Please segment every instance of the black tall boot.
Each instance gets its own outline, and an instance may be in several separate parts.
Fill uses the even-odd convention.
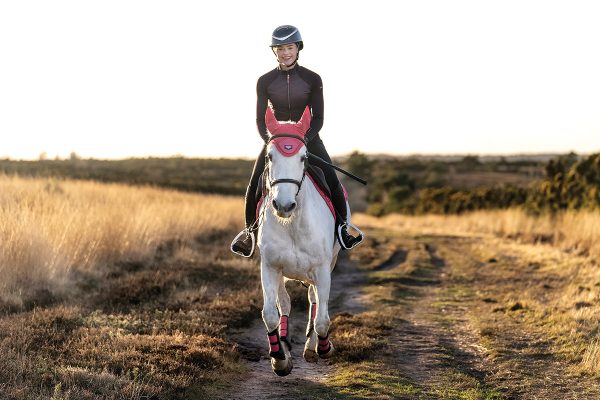
[[[338,220],[337,233],[338,240],[343,249],[349,250],[355,247],[362,242],[364,237],[361,231],[357,227],[350,223],[348,223],[347,213],[347,206],[343,188],[340,183],[335,190],[331,190],[332,197],[332,201],[336,210]],[[356,232],[356,236],[351,235],[348,231],[348,227],[350,227]]]

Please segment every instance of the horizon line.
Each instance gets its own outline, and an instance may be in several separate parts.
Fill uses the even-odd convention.
[[[418,152],[416,153],[395,153],[373,152],[366,152],[354,150],[350,152],[342,154],[332,155],[331,158],[342,158],[350,156],[352,154],[357,153],[372,157],[421,158],[433,157],[438,158],[448,158],[474,156],[479,157],[542,157],[566,155],[573,154],[583,156],[588,156],[600,152],[600,150],[585,152],[578,152],[574,150],[569,150],[561,152],[522,152],[504,153],[482,152],[429,153]],[[50,161],[83,160],[112,161],[139,159],[171,159],[175,158],[221,160],[225,159],[238,160],[255,160],[255,157],[249,156],[191,156],[178,153],[171,155],[147,155],[143,156],[107,157],[82,156],[75,152],[71,152],[71,155],[62,157],[58,155],[42,157],[41,153],[37,158],[15,158],[8,155],[0,155],[0,161]]]

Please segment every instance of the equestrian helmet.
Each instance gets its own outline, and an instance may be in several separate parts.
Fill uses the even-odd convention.
[[[303,50],[303,42],[299,30],[295,27],[291,25],[283,25],[278,27],[273,31],[272,36],[272,42],[270,46],[271,48],[282,45],[286,44],[295,43],[298,45],[298,50]]]

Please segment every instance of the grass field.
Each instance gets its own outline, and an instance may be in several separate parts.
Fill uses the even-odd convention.
[[[144,262],[153,256],[157,247],[168,240],[187,241],[204,232],[232,229],[241,222],[240,201],[232,198],[206,195],[195,195],[149,188],[136,188],[123,185],[0,176],[0,243],[0,274],[3,278],[0,284],[0,295],[5,303],[26,301],[31,292],[43,290],[55,291],[67,284],[71,272],[96,272],[117,261],[131,260]]]
[[[259,294],[258,275],[251,263],[233,263],[225,244],[242,224],[242,199],[109,184],[0,176],[0,316],[0,353],[4,357],[0,367],[0,397],[16,399],[56,399],[181,398],[235,369],[235,352],[222,334],[228,325],[242,322],[255,312]]]
[[[435,215],[417,216],[391,215],[381,218],[375,218],[361,214],[356,217],[356,222],[364,225],[382,228],[390,227],[395,230],[425,233],[443,234],[472,233],[490,235],[517,240],[526,243],[547,243],[566,251],[579,255],[589,256],[600,259],[600,214],[596,211],[567,211],[555,214],[546,214],[539,216],[532,216],[520,209],[510,209],[508,210],[478,211],[460,215]]]
[[[514,308],[526,310],[523,317],[532,325],[553,339],[553,350],[569,360],[572,373],[589,373],[596,377],[600,376],[600,348],[596,335],[600,327],[600,271],[597,260],[600,256],[600,213],[591,211],[570,211],[558,214],[533,217],[520,210],[512,210],[476,212],[459,216],[447,216],[431,215],[418,217],[394,215],[379,219],[363,215],[357,216],[356,222],[364,226],[416,235],[456,235],[466,237],[488,237],[491,245],[478,247],[471,250],[479,259],[496,264],[502,255],[506,266],[494,269],[495,284],[497,288],[495,295],[504,298],[505,308],[498,307],[497,311]],[[514,292],[514,281],[530,280],[530,286]],[[481,329],[491,332],[499,328],[489,323]]]
[[[203,399],[220,392],[249,373],[242,350],[229,334],[231,329],[245,328],[260,316],[261,298],[258,262],[237,259],[227,250],[231,238],[242,225],[242,201],[238,198],[189,194],[151,188],[89,182],[0,176],[0,355],[0,399]],[[392,341],[410,338],[411,332],[403,327],[409,314],[423,319],[424,302],[416,307],[408,294],[448,274],[451,279],[439,289],[426,291],[432,320],[436,324],[444,308],[471,306],[467,317],[477,332],[493,363],[510,369],[516,361],[507,357],[512,342],[501,335],[514,327],[543,338],[544,348],[567,365],[567,373],[595,378],[600,376],[600,346],[595,338],[600,318],[600,275],[595,260],[600,253],[597,213],[579,212],[534,218],[514,209],[452,216],[409,217],[394,215],[379,219],[357,213],[354,222],[376,236],[351,255],[368,277],[363,288],[368,299],[365,313],[334,315],[332,336],[340,353],[333,363],[339,373],[327,385],[348,398],[360,392],[367,398],[380,398],[377,393],[437,393],[435,388],[424,388],[413,381],[419,376],[407,375],[412,381],[398,387],[398,374],[380,363],[377,352],[384,347],[392,361]],[[408,252],[407,261],[392,271],[387,264]],[[415,275],[423,264],[436,273],[434,278]],[[443,257],[450,271],[442,274],[437,268],[436,256]],[[439,398],[477,398],[478,393],[498,393],[485,387],[470,397],[444,395]],[[482,266],[494,267],[484,274]]]

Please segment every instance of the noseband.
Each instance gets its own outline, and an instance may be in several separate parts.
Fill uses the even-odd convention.
[[[283,183],[292,183],[297,185],[298,189],[295,196],[297,196],[301,189],[302,184],[304,181],[306,174],[307,162],[308,158],[307,156],[304,162],[304,167],[302,176],[301,180],[299,180],[288,178],[277,179],[272,181],[270,178],[270,174],[267,174],[267,178],[269,182],[269,186],[272,187],[278,184]],[[284,137],[288,137],[296,139],[302,142],[306,147],[307,143],[303,137],[297,135],[291,134],[277,134],[269,137],[268,142],[267,140],[267,145],[273,140],[277,138]]]

